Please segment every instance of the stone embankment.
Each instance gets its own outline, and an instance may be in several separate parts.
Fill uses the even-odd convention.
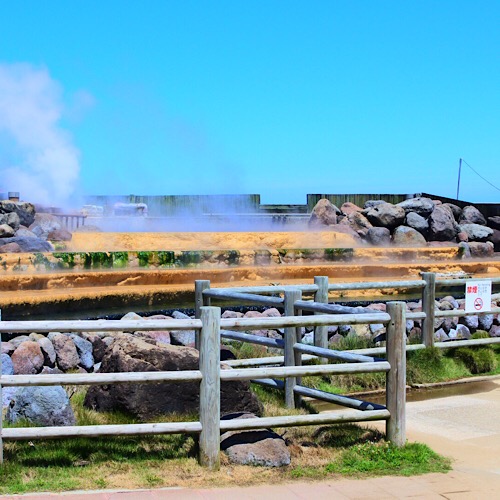
[[[481,212],[473,206],[467,206],[462,209],[456,205],[422,197],[405,200],[395,205],[379,200],[368,200],[362,208],[346,201],[339,209],[326,199],[321,199],[313,209],[308,225],[313,228],[327,227],[331,230],[347,233],[366,243],[377,246],[386,246],[393,245],[405,247],[433,245],[459,245],[466,256],[481,257],[491,256],[494,251],[500,251],[500,216],[485,218]]]

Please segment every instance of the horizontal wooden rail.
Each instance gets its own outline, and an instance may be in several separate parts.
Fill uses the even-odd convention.
[[[135,424],[102,425],[82,426],[48,427],[6,428],[2,429],[2,437],[6,440],[25,440],[55,438],[90,437],[111,436],[144,435],[153,434],[169,434],[192,433],[200,433],[202,429],[201,422],[173,422],[169,423]]]
[[[387,408],[382,405],[365,401],[355,398],[347,396],[330,393],[298,385],[294,387],[294,391],[302,396],[304,396],[322,400],[331,403],[350,408],[364,411],[377,410],[384,410]]]
[[[477,312],[479,311],[467,312],[464,310],[456,310],[458,309],[453,310],[437,311],[435,313],[435,317],[453,317],[476,316],[481,316],[491,314],[495,315],[500,313],[500,308],[498,307],[496,308],[492,308],[491,311],[485,311]]]
[[[232,367],[237,367],[271,365],[283,365],[284,361],[284,356],[270,356],[270,357],[239,359],[223,361],[223,363],[228,365]],[[317,358],[316,356],[304,354],[302,356],[302,361],[310,361]]]
[[[280,285],[258,286],[240,287],[218,288],[212,288],[209,290],[215,290],[240,292],[244,293],[257,294],[268,294],[283,293],[291,289],[300,289],[304,293],[313,293],[318,290],[318,286],[313,284],[309,285]]]
[[[154,320],[66,320],[42,321],[0,321],[0,333],[28,333],[35,332],[39,333],[62,332],[86,332],[107,331],[111,332],[136,331],[186,330],[201,329],[202,324],[199,319],[156,319]]]
[[[469,347],[487,345],[496,344],[500,344],[500,337],[495,337],[491,338],[478,339],[456,340],[452,340],[444,342],[435,342],[434,346],[439,348],[443,348],[447,349],[450,348]]]
[[[280,380],[272,379],[267,378],[269,379],[258,379],[252,380],[252,383],[254,383],[268,387],[280,390],[284,390],[285,386],[285,385],[284,381]]]
[[[386,372],[390,370],[390,364],[385,361],[380,362],[368,363],[336,364],[313,365],[303,366],[264,367],[226,370],[222,370],[220,374],[221,380],[246,380],[266,378],[282,378],[320,375],[323,374],[341,374],[364,373]]]
[[[328,290],[331,291],[360,290],[394,288],[419,289],[424,287],[425,283],[421,280],[412,280],[410,281],[374,282],[362,282],[340,283],[328,284]]]
[[[243,342],[249,342],[254,344],[283,349],[284,347],[284,341],[281,339],[276,339],[254,335],[240,332],[234,332],[226,330],[221,330],[220,336],[223,338]]]
[[[336,412],[326,412],[318,414],[269,417],[259,418],[225,420],[221,420],[220,425],[221,432],[241,430],[259,429],[273,427],[283,427],[307,425],[318,425],[335,423],[352,422],[381,420],[385,420],[389,418],[390,414],[388,410],[374,410],[362,412],[355,410],[354,411]]]
[[[281,297],[264,296],[255,294],[248,293],[234,292],[228,289],[205,289],[203,292],[203,296],[207,298],[216,298],[222,300],[235,300],[249,302],[269,306],[282,306],[284,299]]]
[[[355,307],[345,306],[334,304],[328,304],[320,302],[298,300],[295,303],[295,308],[298,310],[309,311],[318,313],[335,314],[384,314],[386,313],[377,312],[372,309],[364,307]]]
[[[146,372],[101,373],[77,374],[48,374],[26,375],[2,375],[0,379],[2,387],[35,386],[72,385],[90,385],[113,384],[128,383],[132,384],[145,383],[170,382],[178,382],[199,381],[203,378],[201,372],[197,370],[185,371],[168,371]]]
[[[490,281],[494,284],[500,284],[500,277],[493,277],[489,278],[480,277],[476,278],[469,278],[447,279],[437,279],[435,284],[437,288],[446,287],[465,285],[467,281],[472,280],[476,280],[480,281],[482,280],[486,281]]]
[[[313,355],[324,358],[348,362],[358,362],[362,363],[371,362],[376,362],[381,361],[377,358],[336,350],[328,349],[300,343],[294,344],[294,349],[299,352]]]

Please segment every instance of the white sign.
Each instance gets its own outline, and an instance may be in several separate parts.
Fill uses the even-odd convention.
[[[491,310],[491,302],[492,284],[491,280],[470,280],[466,281],[465,296],[465,312],[487,312]]]

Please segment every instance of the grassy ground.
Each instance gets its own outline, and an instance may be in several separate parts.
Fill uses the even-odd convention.
[[[346,425],[274,429],[287,440],[292,456],[292,465],[274,469],[230,464],[223,454],[221,471],[210,472],[198,465],[196,458],[197,449],[195,437],[179,435],[53,440],[25,442],[5,442],[5,461],[0,470],[0,494],[24,493],[35,491],[60,491],[81,489],[128,488],[145,488],[174,486],[199,487],[242,485],[287,481],[302,478],[320,479],[341,476],[359,477],[391,474],[410,475],[431,472],[447,472],[450,468],[450,461],[436,454],[425,445],[413,443],[399,449],[389,446],[380,432],[353,424]],[[82,407],[83,390],[79,390],[71,397],[79,425],[131,423],[131,419],[117,413],[99,413]],[[307,413],[307,409],[287,410],[278,394],[256,386],[256,391],[263,402],[266,416]],[[181,420],[179,416],[172,415],[164,420]],[[187,416],[185,420],[195,420],[197,416]]]

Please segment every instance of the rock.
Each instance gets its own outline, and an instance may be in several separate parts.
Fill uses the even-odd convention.
[[[491,216],[493,217],[488,217],[488,226],[494,229],[500,230],[500,216]]]
[[[172,317],[175,319],[191,319],[190,316],[187,315],[179,311],[175,311],[172,313]]]
[[[494,319],[494,315],[492,314],[485,314],[478,317],[478,324],[479,328],[488,331],[490,330],[493,324]]]
[[[478,328],[479,324],[479,320],[478,316],[474,315],[472,316],[465,316],[460,318],[460,323],[465,325],[471,330],[475,330]]]
[[[134,312],[130,312],[126,314],[119,320],[129,321],[127,320],[132,320],[136,321],[143,320],[144,318]]]
[[[387,308],[386,304],[384,303],[372,303],[368,305],[367,308],[370,309],[377,311],[386,312]]]
[[[35,208],[32,203],[24,202],[15,202],[8,200],[0,201],[0,214],[8,214],[14,212],[19,216],[20,224],[27,227],[31,225],[34,221],[35,217]]]
[[[495,253],[496,252],[500,252],[500,230],[494,229],[492,229],[493,233],[488,237],[487,241],[491,242],[493,244]]]
[[[314,344],[314,336],[313,332],[308,332],[310,333],[306,333],[302,338],[302,342],[303,344],[312,345]]]
[[[458,227],[460,227],[460,231],[466,233],[469,242],[476,241],[483,242],[487,241],[490,236],[493,235],[493,229],[487,227],[482,225],[476,224],[462,224]]]
[[[281,315],[277,308],[270,308],[268,309],[263,311],[262,314],[263,317],[281,317]]]
[[[313,227],[322,226],[327,226],[337,224],[337,215],[340,215],[341,211],[327,199],[320,199],[313,209],[311,215],[309,219],[308,225]]]
[[[454,239],[458,231],[458,228],[450,209],[442,206],[436,206],[429,218],[429,233],[430,239],[438,241],[449,241]]]
[[[14,373],[14,366],[12,361],[9,355],[7,354],[2,353],[1,356],[1,374],[4,375],[13,375]]]
[[[12,346],[16,349],[24,342],[32,340],[28,337],[30,336],[23,335],[21,335],[13,338],[9,341]]]
[[[26,227],[21,225],[17,231],[16,232],[16,237],[38,238],[35,234]]]
[[[359,241],[360,237],[358,233],[347,223],[348,224],[335,224],[328,226],[328,230],[332,232],[347,234],[351,236],[356,240]]]
[[[237,464],[258,466],[275,467],[279,467],[289,465],[291,460],[290,453],[283,438],[270,429],[263,429],[261,430],[241,431],[227,432],[222,434],[220,440],[220,447],[228,456],[230,461]],[[237,413],[224,416],[222,420],[234,419],[257,418],[255,415],[247,413]]]
[[[15,232],[19,229],[20,225],[20,220],[19,215],[14,212],[10,212],[12,213],[5,214],[1,214],[0,217],[0,223],[1,225],[5,224],[11,227],[14,232]]]
[[[449,338],[447,334],[445,333],[443,329],[439,329],[434,333],[434,337],[435,341],[439,342],[443,342],[449,340]]]
[[[494,257],[494,245],[489,242],[484,243],[478,242],[471,242],[467,244],[469,246],[471,257],[484,258]]]
[[[385,333],[386,329],[384,325],[382,324],[371,324],[369,325],[370,333],[373,335],[379,335],[383,333]]]
[[[262,313],[258,311],[254,311],[250,310],[251,311],[247,311],[244,315],[245,318],[258,318],[263,317],[263,313]]]
[[[64,373],[59,369],[55,367],[52,367],[44,366],[40,374],[60,374]]]
[[[367,200],[364,205],[364,209],[370,209],[378,205],[380,205],[386,203],[384,200]]]
[[[135,334],[140,337],[151,339],[160,344],[172,344],[171,340],[170,331],[136,331]]]
[[[97,363],[101,361],[103,357],[108,346],[106,344],[102,338],[94,333],[86,333],[82,336],[92,344],[92,352],[95,362]]]
[[[460,242],[458,245],[460,258],[465,259],[471,258],[472,256],[471,250],[469,244],[464,242]]]
[[[80,360],[79,365],[86,369],[88,371],[92,371],[94,364],[93,347],[91,342],[75,334],[72,334],[71,337],[76,347]]]
[[[375,246],[389,246],[391,241],[391,237],[389,229],[380,227],[371,227],[367,233],[366,238],[368,242]]]
[[[457,300],[452,296],[450,295],[451,296],[446,296],[441,299],[441,303],[445,301],[451,304],[452,305],[452,309],[457,309],[459,308],[459,304]]]
[[[29,226],[29,230],[36,234],[40,238],[47,240],[49,233],[56,230],[60,230],[62,226],[60,221],[58,217],[54,215],[45,213],[37,214],[36,213],[34,222]]]
[[[393,243],[398,246],[405,247],[420,247],[427,246],[427,243],[424,237],[416,230],[410,227],[404,226],[400,226],[395,229],[393,236]]]
[[[415,321],[410,319],[408,320],[406,320],[406,331],[407,335],[409,334],[411,330],[415,327]]]
[[[8,225],[6,224],[0,224],[0,238],[13,237],[15,233],[14,229]]]
[[[354,324],[356,325],[351,325],[351,329],[350,330],[349,335],[354,335],[358,337],[366,338],[370,338],[371,336],[369,325],[363,324]]]
[[[230,347],[226,346],[221,346],[220,351],[220,359],[221,361],[232,360],[237,359],[235,354],[231,349]]]
[[[471,333],[469,329],[466,325],[460,324],[459,323],[456,327],[456,338],[459,339],[470,339],[471,337]]]
[[[463,208],[462,213],[459,219],[459,224],[473,224],[486,225],[486,220],[479,210],[473,206],[467,206]]]
[[[498,325],[493,325],[489,332],[490,337],[500,337],[500,326]]]
[[[38,343],[33,341],[26,341],[19,345],[12,355],[11,359],[14,367],[14,374],[36,374],[42,369],[44,362],[44,357]]]
[[[378,227],[383,227],[391,230],[403,223],[405,218],[405,211],[402,207],[388,203],[382,203],[384,204],[377,205],[373,207],[367,212],[366,216],[370,223]]]
[[[44,426],[64,426],[75,425],[76,421],[67,393],[61,386],[43,387],[23,387],[18,390],[7,411],[6,418],[8,422],[15,423],[21,419],[26,419],[32,424]]]
[[[426,218],[433,212],[435,206],[431,199],[423,197],[419,197],[415,198],[411,198],[397,204],[397,206],[403,208],[406,214],[414,213]]]
[[[456,237],[458,242],[468,242],[469,240],[468,235],[467,233],[463,231],[459,231]]]
[[[56,353],[54,347],[52,343],[48,338],[44,336],[39,336],[41,337],[36,340],[40,346],[44,359],[44,364],[50,367],[54,367],[57,358]]]
[[[327,327],[327,333],[328,337],[330,337],[336,334],[338,330],[338,326],[336,325],[331,325]]]
[[[443,311],[449,310],[453,310],[454,309],[453,305],[449,302],[445,300],[441,300],[441,301],[439,304],[439,309]]]
[[[16,243],[7,243],[9,244],[1,245],[0,248],[0,253],[21,253],[22,251],[20,246]]]
[[[462,214],[462,208],[459,207],[459,206],[449,203],[444,203],[443,206],[444,206],[451,210],[452,213],[456,222],[458,222],[459,221]]]
[[[221,318],[225,319],[227,318],[231,318],[235,319],[236,318],[243,317],[243,313],[229,310],[227,310],[222,313]]]
[[[61,370],[66,371],[77,367],[80,362],[80,359],[74,342],[70,337],[59,333],[58,333],[51,338],[49,333],[49,338],[52,342],[56,352],[57,364]]]
[[[359,212],[355,211],[347,215],[347,219],[350,226],[358,235],[365,237],[367,234],[369,229],[373,227],[373,226],[366,217]]]
[[[4,342],[1,342],[1,354],[8,354],[9,356],[14,352],[15,348],[15,347],[10,341]]]
[[[363,209],[353,203],[349,202],[344,202],[340,208],[340,211],[347,216],[348,216],[355,213],[361,212]]]
[[[188,330],[182,331],[178,330],[176,331],[170,331],[170,340],[172,345],[194,347],[195,343],[195,330]]]
[[[33,238],[31,237],[17,236],[13,236],[15,237],[3,238],[2,243],[6,244],[11,243],[17,243],[19,246],[22,252],[28,253],[35,252],[51,252],[55,249],[50,243],[44,240],[37,237]]]
[[[84,402],[84,406],[101,411],[115,410],[127,412],[142,420],[148,420],[159,415],[171,413],[197,413],[199,404],[199,382],[183,382],[178,384],[166,383],[144,384],[119,384],[90,387]],[[199,363],[199,354],[197,350],[187,347],[163,346],[152,345],[138,338],[124,337],[107,351],[102,361],[100,373],[164,371],[197,370]],[[262,405],[251,391],[248,381],[221,382],[221,414],[237,411],[251,412],[258,415],[262,414]]]
[[[48,235],[47,239],[53,241],[71,241],[72,237],[72,233],[67,230],[63,228],[59,228],[61,229],[53,230],[47,234]]]
[[[333,348],[335,349],[335,346],[340,343],[344,338],[343,336],[338,333],[336,333],[330,338],[329,339],[329,346],[334,346]]]
[[[427,234],[429,227],[428,220],[414,212],[409,212],[406,217],[406,225],[414,229],[423,235]]]

